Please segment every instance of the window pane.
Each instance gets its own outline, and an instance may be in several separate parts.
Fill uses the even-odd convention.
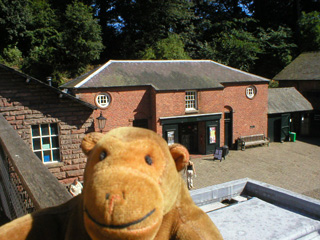
[[[53,161],[59,161],[60,160],[60,156],[58,148],[57,150],[53,150]]]
[[[48,124],[42,124],[41,127],[42,135],[49,135],[49,133]]]
[[[33,137],[38,136],[40,136],[39,127],[37,124],[36,126],[32,126],[32,135]]]
[[[44,137],[46,138],[42,138],[42,149],[46,150],[44,149],[50,149],[50,141],[49,137]]]
[[[52,148],[58,148],[59,146],[59,141],[58,137],[52,137]]]
[[[40,138],[36,138],[34,139],[33,140],[33,150],[40,150],[41,148],[40,142]]]
[[[50,125],[51,131],[51,135],[58,135],[58,128],[57,124],[52,124]]]
[[[196,99],[196,92],[194,91],[187,91],[185,94],[185,103],[186,109],[195,109],[197,108]]]
[[[39,152],[35,152],[35,153],[40,160],[42,160],[41,151]]]
[[[105,93],[101,94],[96,97],[96,102],[99,107],[103,107],[103,108],[107,107],[110,103],[111,99],[109,95]]]
[[[50,151],[45,151],[43,152],[44,156],[44,162],[50,162],[51,160],[51,158]]]

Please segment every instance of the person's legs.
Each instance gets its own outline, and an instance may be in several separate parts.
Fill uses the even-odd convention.
[[[189,189],[193,188],[193,181],[192,177],[193,175],[193,171],[192,170],[188,170],[187,173],[187,181],[188,189],[191,190]]]

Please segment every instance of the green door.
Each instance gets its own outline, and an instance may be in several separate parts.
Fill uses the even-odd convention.
[[[289,136],[290,124],[290,114],[282,114],[281,117],[281,132],[280,141],[283,142],[287,140],[288,140]]]
[[[215,149],[218,147],[220,147],[220,131],[219,120],[215,120],[217,121],[207,121],[206,124],[206,154],[209,154],[214,153]]]

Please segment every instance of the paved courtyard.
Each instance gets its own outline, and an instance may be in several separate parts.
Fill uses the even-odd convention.
[[[192,156],[192,160],[195,164],[197,176],[194,180],[194,189],[201,188],[206,186],[218,184],[246,177],[264,182],[315,198],[320,199],[320,138],[314,139],[299,139],[295,142],[271,143],[269,147],[265,146],[248,148],[244,151],[238,151],[234,150],[230,151],[226,159],[221,162],[218,159],[213,161],[212,155],[198,156]]]

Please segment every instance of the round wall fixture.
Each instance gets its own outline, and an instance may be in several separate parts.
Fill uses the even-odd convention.
[[[246,88],[246,95],[249,99],[253,99],[257,93],[257,90],[255,86],[250,86]]]
[[[109,94],[107,93],[101,93],[96,96],[95,101],[96,105],[101,108],[107,108],[109,105],[111,101],[111,98]]]

